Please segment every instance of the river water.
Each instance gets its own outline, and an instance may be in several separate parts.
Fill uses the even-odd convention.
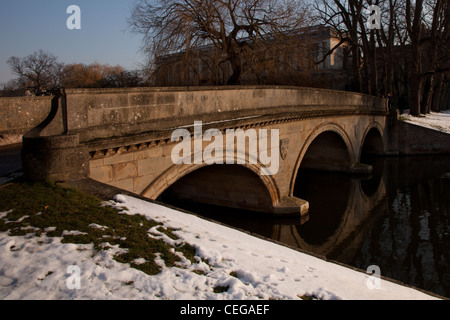
[[[412,286],[450,298],[450,156],[419,156],[415,157],[387,157],[365,158],[361,162],[372,164],[375,170],[371,176],[357,176],[309,171],[299,171],[294,195],[310,202],[309,215],[307,219],[275,218],[256,213],[171,200],[171,204],[225,224],[278,241],[282,244],[364,270],[373,265],[378,265],[382,275]]]

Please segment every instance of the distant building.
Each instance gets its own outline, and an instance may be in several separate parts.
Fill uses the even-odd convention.
[[[240,80],[240,84],[265,84],[311,86],[343,90],[347,89],[351,76],[350,70],[351,60],[347,43],[342,44],[330,54],[325,56],[330,50],[339,44],[340,40],[332,28],[319,25],[295,30],[295,42],[285,46],[279,46],[275,40],[266,42],[267,47],[259,51],[250,51],[242,60],[242,72]],[[155,61],[155,70],[153,74],[153,85],[158,86],[187,86],[224,85],[232,73],[231,64],[224,59],[224,55],[214,45],[207,45],[193,48],[188,51],[157,57]]]

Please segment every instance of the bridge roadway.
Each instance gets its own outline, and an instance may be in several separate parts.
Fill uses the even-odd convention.
[[[155,200],[162,196],[175,196],[191,200],[282,215],[302,215],[308,212],[308,201],[292,196],[300,167],[353,173],[370,173],[371,167],[360,163],[361,153],[366,152],[385,154],[395,149],[391,146],[388,121],[384,99],[353,93],[308,88],[263,86],[239,87],[92,89],[67,90],[52,100],[52,111],[43,123],[25,135],[23,141],[23,167],[25,175],[32,179],[50,179],[62,181],[90,178]],[[171,139],[175,129],[186,129],[192,139],[189,157],[192,161],[207,149],[209,144],[204,142],[199,145],[195,143],[195,122],[202,121],[202,133],[212,128],[224,136],[228,130],[260,131],[278,132],[277,143],[264,145],[260,135],[256,137],[259,154],[279,154],[277,170],[271,174],[262,174],[267,167],[261,159],[254,159],[248,142],[244,151],[233,144],[234,162],[228,165],[199,163],[173,163],[172,151],[181,144]],[[225,148],[230,145],[223,141],[214,145]]]

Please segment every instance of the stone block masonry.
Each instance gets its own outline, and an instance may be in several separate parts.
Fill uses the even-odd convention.
[[[177,128],[188,125],[192,125],[195,121],[202,121],[206,123],[214,121],[228,121],[257,116],[267,116],[270,120],[274,112],[291,114],[300,112],[318,114],[338,114],[343,112],[356,114],[377,112],[382,114],[385,110],[384,105],[378,98],[359,94],[327,90],[307,88],[266,86],[241,86],[237,87],[154,88],[104,89],[66,89],[68,131],[79,134],[81,144],[92,140],[126,136]]]
[[[0,145],[4,145],[21,142],[23,134],[32,129],[44,121],[50,112],[51,106],[51,101],[52,97],[22,97],[6,98],[2,97],[0,100]]]
[[[0,134],[23,134],[35,127],[39,124],[47,117],[50,112],[51,106],[51,101],[52,97],[15,97],[13,98],[0,98]]]
[[[402,121],[398,121],[397,125],[398,143],[399,154],[404,155],[450,154],[450,134],[427,128],[412,124]]]

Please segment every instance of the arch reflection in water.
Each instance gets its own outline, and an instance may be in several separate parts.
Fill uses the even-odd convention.
[[[225,207],[230,190],[243,201],[251,202],[252,197],[241,191],[250,186],[238,185],[231,182],[236,174],[252,176],[246,169],[232,166],[217,166],[205,167],[189,174],[175,183],[160,196],[158,200],[201,215],[207,218],[275,240],[296,248],[317,254],[327,256],[334,251],[341,243],[348,242],[350,238],[354,243],[356,229],[367,217],[372,207],[378,203],[380,198],[384,193],[384,185],[380,184],[375,195],[367,196],[363,192],[360,179],[343,173],[327,173],[311,170],[301,170],[298,175],[295,196],[301,196],[310,201],[309,219],[305,222],[297,218],[278,218],[259,212]],[[196,195],[200,191],[211,196],[204,196],[205,202],[199,197],[192,198],[191,195]],[[253,190],[258,191],[259,185],[253,184]],[[216,185],[211,185],[211,181],[217,181]],[[345,250],[345,254],[350,254],[349,250]],[[215,203],[208,200],[217,199]],[[257,201],[264,201],[262,199],[252,199]],[[358,247],[356,243],[351,247]],[[260,195],[264,193],[253,192]],[[253,183],[257,182],[256,178]]]
[[[317,246],[324,244],[336,231],[339,227],[349,206],[350,195],[353,191],[353,186],[354,182],[346,174],[328,173],[310,170],[301,170],[298,175],[294,195],[303,199],[307,199],[310,205],[309,214],[309,220],[302,225],[296,227],[305,244]]]
[[[305,223],[289,229],[283,226],[277,226],[281,229],[277,233],[280,241],[310,252],[340,261],[350,257],[360,246],[367,230],[361,225],[367,225],[368,221],[376,218],[369,213],[376,207],[382,205],[385,194],[385,187],[382,179],[374,179],[379,182],[375,191],[369,195],[365,194],[361,184],[362,178],[336,173],[328,173],[306,170],[301,170],[297,184],[295,194],[303,197],[310,202],[309,220]]]

